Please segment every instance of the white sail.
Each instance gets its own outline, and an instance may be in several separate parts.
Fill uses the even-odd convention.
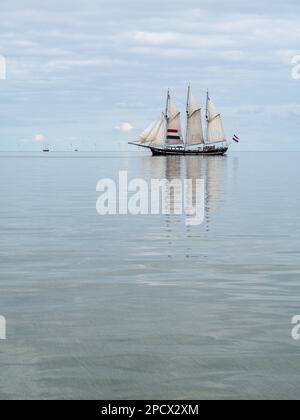
[[[144,132],[137,137],[134,142],[135,143],[139,144],[143,144],[147,143],[152,132],[155,128],[158,122],[157,120],[153,122],[144,130]]]
[[[207,107],[207,143],[211,143],[224,142],[226,141],[226,137],[221,117],[221,115],[214,103],[212,102],[210,98],[208,98]]]
[[[166,135],[166,119],[164,114],[163,113],[160,119],[155,126],[150,135],[149,138],[150,145],[156,147],[165,145]]]
[[[143,133],[139,136],[138,136],[134,142],[136,144],[144,145],[148,145],[153,142],[161,143],[161,137],[162,139],[161,132],[163,124],[163,120],[165,120],[165,117],[163,113],[159,120],[157,120],[150,124]],[[165,127],[163,137],[165,138],[166,129]]]
[[[181,126],[181,115],[176,106],[170,95],[168,95],[167,114],[167,134],[166,143],[169,145],[182,145],[183,143],[182,131]]]
[[[201,109],[198,105],[189,88],[187,107],[187,119],[186,142],[185,140],[186,146],[193,145],[204,144],[204,138],[202,124],[201,113]]]

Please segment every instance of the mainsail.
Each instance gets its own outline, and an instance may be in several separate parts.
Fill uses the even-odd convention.
[[[187,123],[186,136],[185,145],[188,146],[204,144],[204,138],[202,124],[201,113],[201,109],[198,105],[191,91],[190,86],[188,91],[187,110]]]
[[[168,94],[167,107],[166,111],[167,125],[167,129],[166,144],[169,145],[181,145],[183,144],[183,140],[181,126],[181,115],[179,111],[178,111],[174,102],[170,96],[169,92]]]
[[[218,110],[214,103],[213,103],[209,97],[207,97],[207,136],[206,143],[226,142],[226,138],[220,112]]]

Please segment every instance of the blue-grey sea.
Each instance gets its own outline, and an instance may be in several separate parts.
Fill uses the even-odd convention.
[[[298,399],[300,395],[300,342],[292,339],[292,317],[300,313],[300,153],[261,153],[255,152],[231,153],[223,157],[152,157],[144,151],[137,153],[106,152],[74,153],[0,153],[0,314],[6,318],[7,340],[0,340],[0,399]],[[203,178],[205,185],[205,216],[200,226],[186,226],[184,215],[129,215],[101,216],[96,212],[97,182],[103,178],[117,179],[120,170],[128,171],[128,177],[149,180],[153,178]]]

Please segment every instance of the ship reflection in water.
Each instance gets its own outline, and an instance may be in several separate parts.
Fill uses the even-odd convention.
[[[228,158],[225,156],[170,156],[168,157],[153,157],[146,161],[143,161],[143,169],[151,179],[157,178],[166,179],[170,182],[180,179],[183,184],[184,180],[190,180],[193,182],[187,184],[187,188],[184,192],[187,202],[192,203],[195,207],[197,200],[204,202],[204,219],[200,225],[190,226],[185,223],[186,215],[180,215],[173,213],[177,206],[178,195],[174,194],[174,189],[169,189],[165,195],[161,195],[161,199],[166,200],[165,207],[170,209],[170,214],[164,215],[164,224],[168,237],[168,247],[172,247],[179,231],[187,238],[196,238],[205,232],[209,232],[211,224],[217,220],[217,214],[222,205],[222,197],[227,177],[227,164]],[[199,197],[199,191],[196,187],[196,181],[200,179],[204,181],[204,197]],[[181,251],[189,258],[193,250],[188,247],[189,241],[185,241],[185,249]],[[238,171],[238,157],[237,159],[234,169]],[[173,258],[174,254],[170,252],[169,258]],[[182,231],[181,227],[184,227]]]
[[[227,168],[227,156],[202,157],[172,156],[168,157],[153,157],[146,162],[146,170],[152,178],[164,178],[171,182],[179,179],[183,182],[185,180],[192,180],[192,184],[188,183],[186,192],[188,196],[188,200],[192,200],[194,205],[196,201],[196,180],[203,179],[205,187],[205,222],[207,230],[213,214],[219,207],[221,193],[226,176]],[[175,201],[176,197],[172,188],[166,197],[172,213],[176,205]],[[167,223],[181,223],[182,219],[173,214],[166,217]],[[238,171],[238,162],[236,160],[235,171]]]

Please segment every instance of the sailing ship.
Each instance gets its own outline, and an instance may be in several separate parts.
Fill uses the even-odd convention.
[[[226,137],[220,112],[209,96],[209,92],[207,92],[206,103],[206,129],[204,134],[202,123],[201,109],[193,95],[189,86],[188,90],[186,111],[187,117],[185,139],[181,128],[181,114],[178,110],[168,90],[166,110],[159,119],[153,123],[136,139],[128,144],[130,144],[150,149],[153,155],[224,155],[228,149],[228,144]]]
[[[46,153],[50,152],[50,149],[48,144],[44,144],[43,148],[43,152]]]

